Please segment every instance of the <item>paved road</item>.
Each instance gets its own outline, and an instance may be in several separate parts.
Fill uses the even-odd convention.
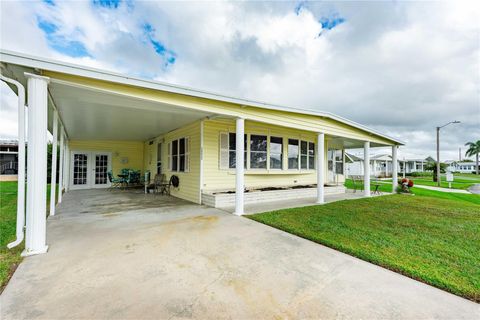
[[[472,186],[467,190],[471,193],[476,194],[480,194],[480,184],[476,184]]]
[[[48,242],[51,248],[47,254],[26,258],[19,267],[1,297],[1,319],[167,319],[174,318],[213,319],[222,318],[245,319],[311,318],[374,319],[480,319],[480,305],[328,248],[241,217],[163,196],[97,191],[71,191],[66,195],[57,215],[48,221]]]

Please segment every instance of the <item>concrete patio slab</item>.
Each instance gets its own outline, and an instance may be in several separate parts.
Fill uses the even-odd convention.
[[[478,319],[480,315],[479,305],[366,262],[242,217],[238,217],[219,210],[193,204],[169,197],[118,192],[112,193],[102,190],[67,192],[55,218],[48,219],[48,242],[50,249],[47,254],[29,257],[22,262],[1,297],[1,319],[182,319],[186,318],[203,319],[223,318],[246,319],[299,318],[452,319]]]

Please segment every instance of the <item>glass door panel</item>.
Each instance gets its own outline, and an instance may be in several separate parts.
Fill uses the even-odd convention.
[[[94,171],[95,175],[94,180],[95,185],[104,185],[108,184],[108,179],[107,175],[109,164],[108,154],[95,154],[95,166]]]
[[[74,153],[73,156],[73,164],[72,171],[73,169],[72,184],[75,186],[87,186],[88,184],[88,154],[86,153]]]

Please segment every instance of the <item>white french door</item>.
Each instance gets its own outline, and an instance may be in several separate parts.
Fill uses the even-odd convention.
[[[111,170],[111,155],[109,152],[85,151],[71,151],[70,189],[77,189],[104,188],[111,186],[109,182],[107,172]]]

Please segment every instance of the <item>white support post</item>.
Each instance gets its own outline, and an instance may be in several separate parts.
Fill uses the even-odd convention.
[[[202,195],[204,180],[204,129],[204,120],[201,120],[200,125],[200,154],[199,156],[200,160],[199,181],[199,203],[202,204]]]
[[[18,110],[18,165],[17,170],[18,174],[17,195],[17,209],[16,232],[16,237],[15,241],[8,243],[7,246],[10,249],[17,246],[24,241],[25,212],[25,153],[25,129],[26,125],[25,110],[25,88],[20,82],[4,76],[0,74],[0,79],[17,87],[18,97],[17,104]]]
[[[244,215],[244,119],[238,118],[236,121],[236,182],[235,205],[235,215]]]
[[[27,190],[26,234],[25,251],[21,254],[25,256],[44,253],[49,249],[46,243],[46,213],[47,177],[47,89],[49,78],[27,73],[24,73],[28,79],[28,129]]]
[[[70,170],[71,165],[70,154],[70,148],[68,142],[68,140],[66,140],[65,143],[65,153],[64,157],[65,161],[64,180],[64,184],[65,192],[67,192],[69,191],[70,179]]]
[[[413,161],[413,168],[412,172],[416,172],[417,170],[417,168],[416,161]]]
[[[59,172],[58,193],[58,203],[62,203],[62,194],[64,182],[63,183],[64,178],[64,174],[63,172],[65,167],[64,164],[64,156],[65,150],[64,139],[64,135],[63,126],[61,126],[60,135],[60,153],[59,168]]]
[[[370,147],[370,143],[371,142],[368,141],[364,142],[364,196],[366,197],[370,197],[370,157],[369,153]]]
[[[325,137],[324,133],[318,133],[317,138],[317,204],[321,204],[325,203],[324,196],[324,186],[325,176],[324,178],[325,170]]]
[[[57,162],[57,151],[58,129],[58,112],[54,109],[53,122],[53,138],[52,151],[51,174],[51,178],[50,201],[50,209],[49,216],[55,216],[56,194],[56,184]]]
[[[398,184],[398,180],[397,161],[397,156],[398,146],[394,145],[393,147],[392,145],[392,192],[395,193]]]

